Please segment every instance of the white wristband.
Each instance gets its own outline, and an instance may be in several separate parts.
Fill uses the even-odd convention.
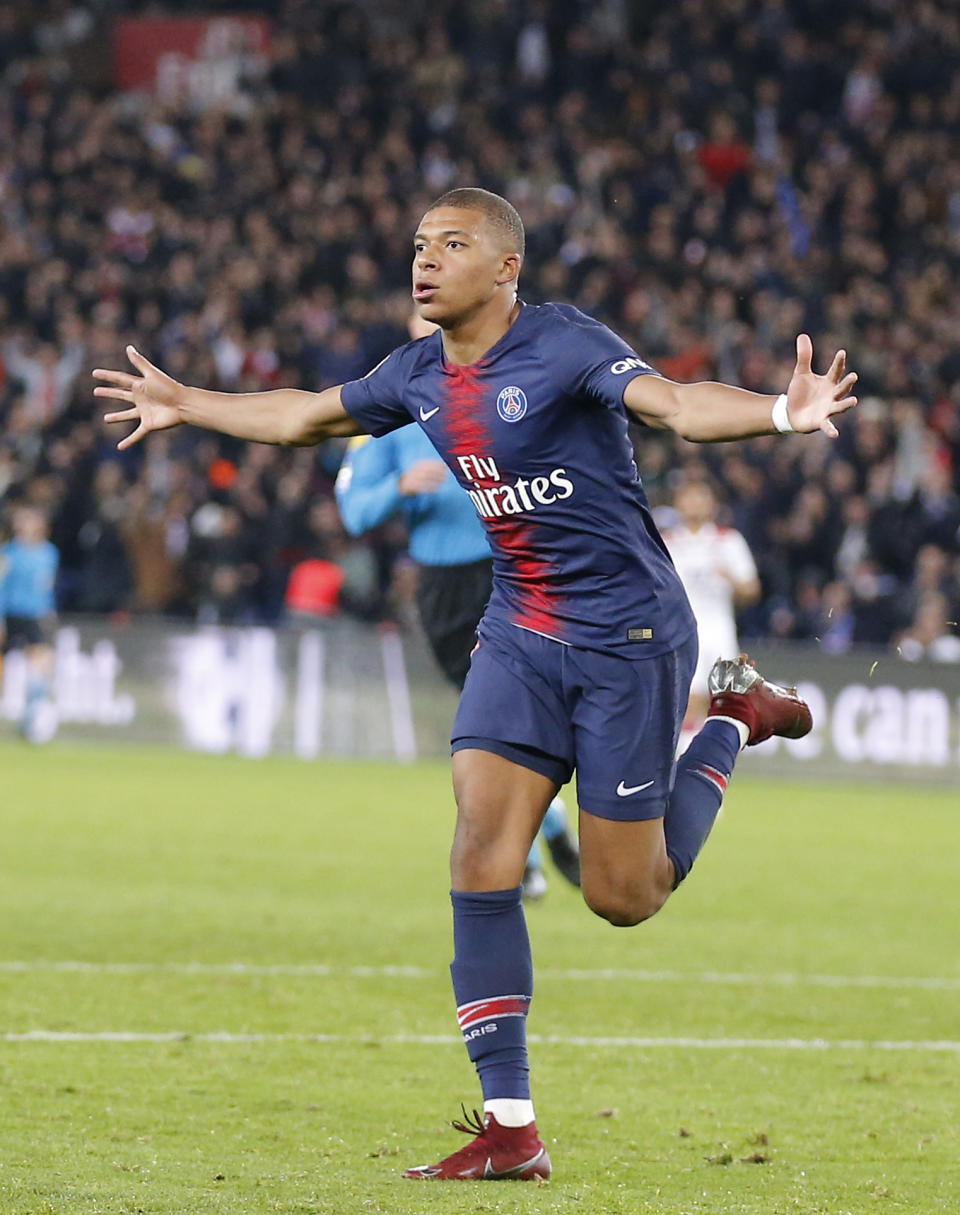
[[[790,421],[788,411],[788,400],[786,394],[780,394],[777,398],[772,408],[771,416],[773,424],[778,432],[783,433],[792,433],[794,429]]]

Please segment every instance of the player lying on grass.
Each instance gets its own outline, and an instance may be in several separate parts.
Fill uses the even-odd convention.
[[[677,765],[673,758],[697,656],[695,624],[682,587],[652,520],[627,437],[627,415],[695,441],[721,441],[789,430],[837,434],[832,418],[856,403],[841,350],[824,376],[813,373],[811,339],[798,336],[796,368],[783,396],[767,396],[716,383],[678,384],[660,377],[614,333],[568,305],[526,306],[516,296],[525,243],[521,218],[506,200],[478,189],[446,193],[427,211],[414,238],[413,299],[438,332],[397,349],[363,379],[317,393],[293,390],[231,395],[182,386],[128,347],[136,374],[99,369],[97,394],[126,403],[106,420],[137,425],[118,445],[125,449],[152,431],[187,423],[261,443],[312,444],[333,436],[381,434],[418,421],[471,497],[486,528],[494,559],[494,586],[453,729],[453,775],[458,814],[451,856],[455,956],[451,969],[460,1029],[481,1078],[485,1116],[466,1128],[476,1137],[439,1164],[408,1170],[408,1178],[548,1177],[551,1164],[534,1122],[524,1030],[534,976],[519,887],[525,859],[549,801],[576,769],[580,822],[582,890],[590,909],[616,926],[635,925],[653,915],[687,874],[709,834],[740,748],[775,734],[796,738],[811,729],[809,710],[792,692],[768,683],[744,660],[719,662],[712,674],[710,716]]]

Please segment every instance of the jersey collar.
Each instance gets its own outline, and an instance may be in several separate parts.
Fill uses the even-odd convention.
[[[441,356],[441,368],[444,373],[454,375],[475,372],[487,368],[511,346],[517,335],[518,328],[530,313],[530,309],[521,298],[517,300],[520,305],[520,311],[513,323],[497,341],[474,364],[464,365],[450,363],[446,358],[442,343],[442,335],[440,344]]]

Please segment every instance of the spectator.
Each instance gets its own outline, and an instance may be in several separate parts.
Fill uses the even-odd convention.
[[[926,591],[920,597],[913,622],[896,640],[897,651],[907,661],[916,661],[925,658],[938,662],[960,662],[960,637],[955,633],[956,621],[948,621],[947,614],[949,606],[945,596],[935,591]]]
[[[0,518],[21,501],[44,503],[61,556],[62,605],[74,610],[203,611],[271,622],[280,616],[290,569],[311,554],[315,538],[293,520],[304,495],[329,504],[342,448],[239,456],[231,441],[173,434],[163,453],[120,457],[93,424],[86,368],[111,364],[135,331],[174,375],[235,390],[286,384],[318,387],[365,371],[405,338],[410,225],[447,184],[481,184],[515,199],[529,226],[528,299],[565,298],[591,311],[672,375],[727,379],[768,391],[786,382],[792,332],[806,327],[829,344],[842,332],[868,396],[833,448],[758,439],[736,453],[698,451],[661,435],[637,435],[638,460],[655,507],[687,477],[706,474],[719,488],[756,558],[764,596],[749,626],[786,636],[809,627],[833,583],[849,588],[855,642],[888,643],[918,608],[917,553],[931,543],[956,563],[960,456],[960,300],[953,289],[960,219],[960,173],[948,154],[960,119],[960,17],[950,0],[840,5],[828,27],[815,6],[742,0],[733,25],[724,5],[516,5],[434,0],[426,32],[382,0],[354,9],[283,0],[274,8],[273,63],[264,81],[247,76],[234,114],[87,88],[71,71],[74,46],[105,44],[114,3],[56,8],[31,29],[20,6],[0,5],[0,325]],[[341,534],[323,538],[345,581],[340,609],[374,616],[388,609],[390,575],[406,539],[395,526],[358,546]],[[255,541],[246,555],[211,562],[193,523],[211,505],[233,511]],[[129,551],[125,520],[149,519],[149,552]],[[233,485],[215,485],[208,471],[221,458],[237,467]]]
[[[7,373],[23,385],[22,405],[31,429],[47,428],[65,409],[70,397],[74,382],[79,374],[84,360],[84,345],[77,341],[67,341],[61,351],[55,343],[35,341],[30,345],[17,338],[12,338],[4,344],[3,356]]]

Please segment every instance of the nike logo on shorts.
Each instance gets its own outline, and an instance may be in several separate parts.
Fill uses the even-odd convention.
[[[654,779],[643,784],[633,787],[626,787],[621,779],[616,791],[618,796],[623,797],[629,796],[639,792],[649,787],[654,784]]]
[[[419,413],[420,419],[423,423],[427,421],[439,411],[439,406],[435,407],[429,411],[425,412],[423,406],[420,406]]]

